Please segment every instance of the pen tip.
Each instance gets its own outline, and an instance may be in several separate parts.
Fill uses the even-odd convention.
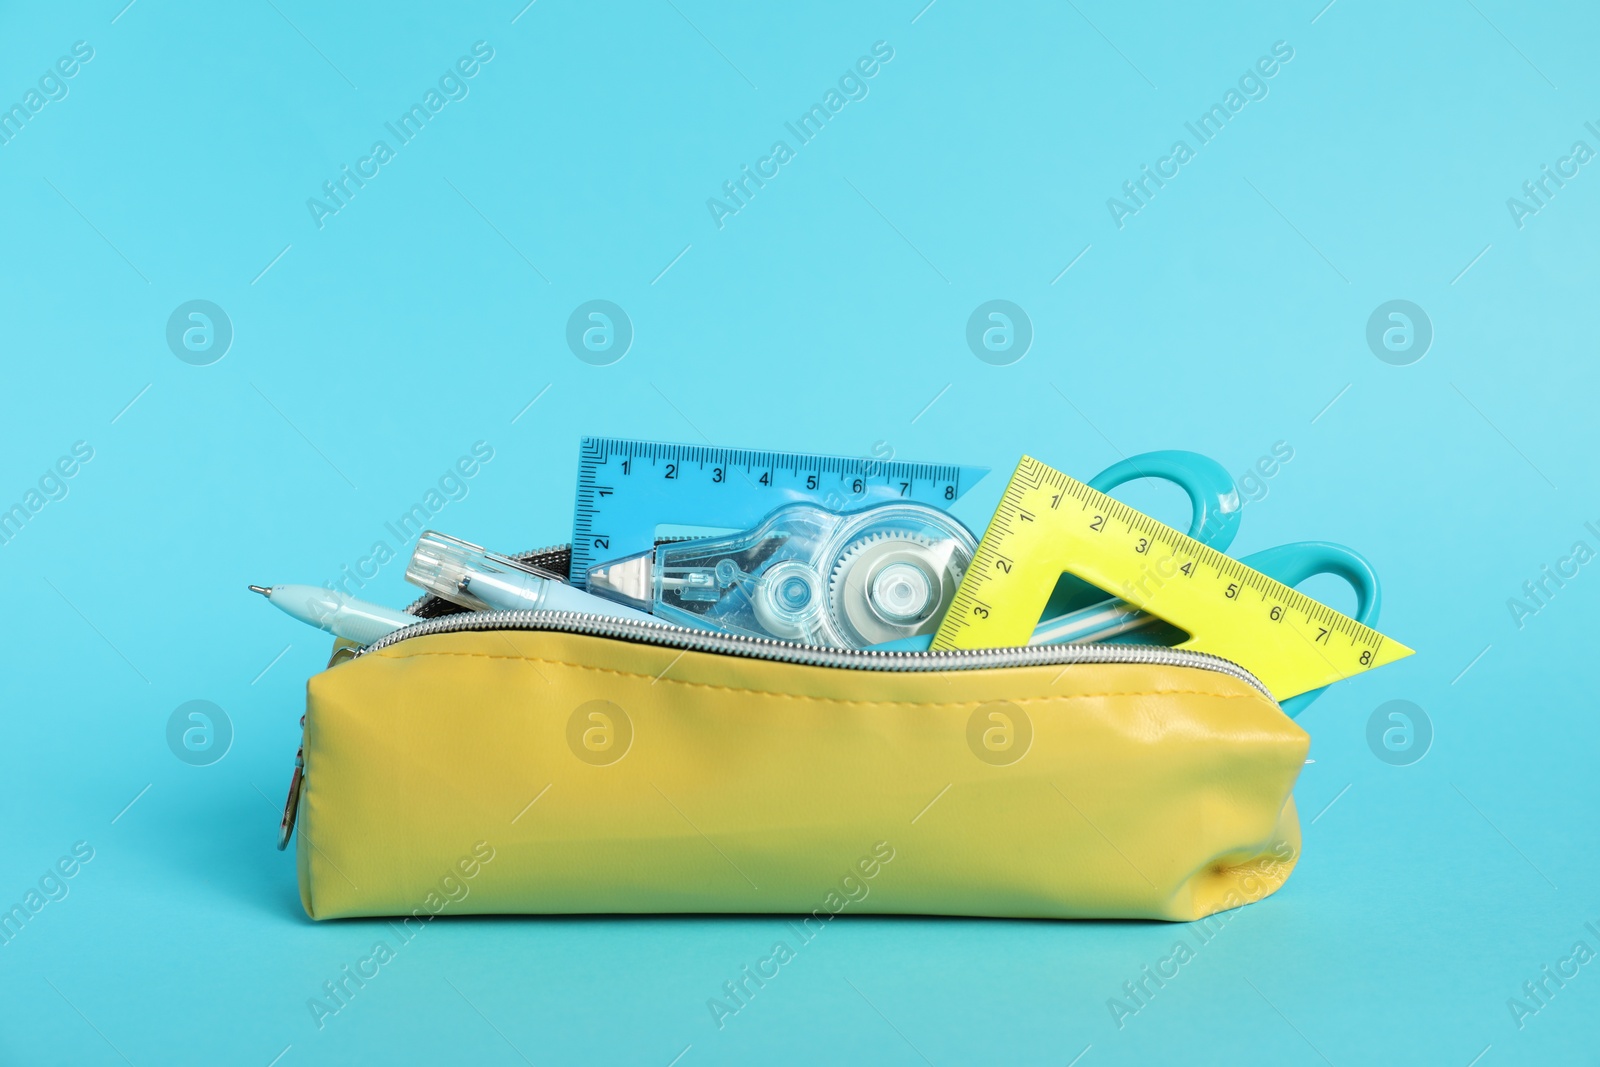
[[[271,594],[271,588],[255,585],[246,586],[249,590],[270,598]]]

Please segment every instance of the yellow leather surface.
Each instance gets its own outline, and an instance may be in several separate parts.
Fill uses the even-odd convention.
[[[1196,918],[1266,896],[1284,883],[1300,851],[1291,791],[1308,749],[1308,736],[1253,687],[1216,672],[1172,667],[1087,665],[902,674],[799,666],[553,632],[483,632],[417,637],[318,674],[309,684],[298,850],[302,901],[312,918],[450,913],[814,912],[846,899],[851,913],[916,913],[984,916]]]

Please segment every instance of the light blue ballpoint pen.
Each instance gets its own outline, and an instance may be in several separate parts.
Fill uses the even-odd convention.
[[[444,599],[473,610],[528,610],[565,611],[659,623],[656,617],[584,591],[509,558],[486,551],[483,547],[434,531],[423,532],[406,571],[407,580]]]
[[[422,621],[418,617],[351,597],[341,592],[317,586],[290,584],[269,587],[250,585],[249,589],[266,597],[273,604],[291,616],[341,638],[363,645],[367,645],[396,630]]]

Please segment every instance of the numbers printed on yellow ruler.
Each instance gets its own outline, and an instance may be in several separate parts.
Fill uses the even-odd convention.
[[[1335,610],[1030,457],[1023,456],[932,645],[933,649],[970,649],[1026,645],[1060,574],[1069,572],[1182,629],[1191,636],[1177,647],[1211,653],[1236,662],[1257,676],[1279,701],[1408,656],[1413,650]]]

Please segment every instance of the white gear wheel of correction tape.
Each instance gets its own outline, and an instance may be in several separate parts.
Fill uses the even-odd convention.
[[[955,559],[943,544],[918,533],[902,530],[877,530],[852,542],[837,560],[829,582],[829,604],[837,625],[854,646],[860,647],[892,641],[934,630],[953,598],[970,556]]]
[[[977,547],[975,539],[958,520],[935,508],[912,503],[883,505],[845,516],[816,562],[828,568],[827,614],[833,641],[842,647],[861,648],[935,631],[952,600]]]

